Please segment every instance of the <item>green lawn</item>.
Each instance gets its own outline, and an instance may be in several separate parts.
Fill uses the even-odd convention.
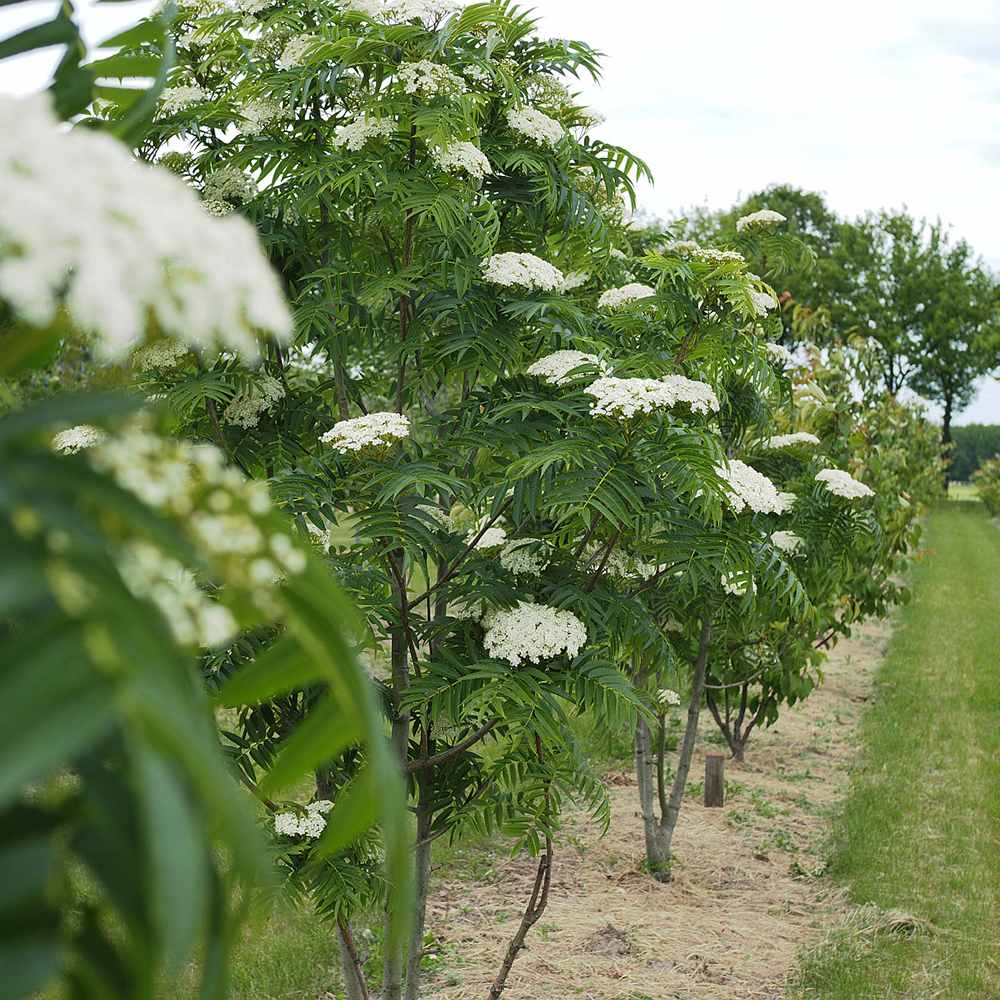
[[[875,700],[863,727],[864,755],[851,792],[834,830],[833,876],[849,888],[852,902],[906,912],[918,920],[916,933],[873,929],[871,916],[858,922],[867,929],[840,933],[802,963],[801,981],[791,996],[828,999],[984,1000],[1000,997],[1000,534],[979,503],[957,502],[941,506],[927,521],[927,556],[913,572],[914,599],[903,611],[878,681]]]
[[[952,500],[965,501],[970,500],[975,501],[979,501],[978,488],[974,483],[951,481],[948,485],[948,499]]]

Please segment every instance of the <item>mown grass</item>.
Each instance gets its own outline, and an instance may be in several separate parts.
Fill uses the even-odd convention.
[[[978,487],[974,483],[966,482],[951,481],[948,485],[948,489],[947,496],[949,500],[966,501],[979,501]]]
[[[851,902],[910,913],[917,920],[915,932],[870,929],[842,931],[803,961],[800,978],[791,996],[828,999],[984,1000],[1000,997],[1000,551],[1000,530],[987,518],[980,503],[944,504],[929,517],[926,536],[927,556],[913,571],[914,601],[904,609],[877,682],[876,698],[861,731],[865,750],[849,798],[835,826],[831,871],[849,889]]]

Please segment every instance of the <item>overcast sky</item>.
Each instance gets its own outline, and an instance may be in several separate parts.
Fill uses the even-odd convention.
[[[1000,271],[1000,226],[996,215],[1000,182],[1000,0],[841,0],[836,4],[810,4],[797,0],[726,0],[689,4],[650,0],[535,0],[543,34],[584,39],[606,54],[602,84],[582,86],[587,102],[608,116],[599,134],[636,152],[650,164],[657,182],[641,191],[642,205],[663,216],[695,204],[722,206],[771,182],[785,182],[824,192],[833,208],[843,214],[903,206],[916,215],[941,218]],[[0,63],[0,92],[28,92],[43,84],[51,70],[52,58],[37,56]],[[135,19],[150,3],[95,5],[88,0],[83,14],[86,33],[93,42]],[[1000,422],[1000,385],[990,379],[958,422]],[[23,11],[0,7],[0,37],[17,25],[44,19],[54,4],[40,2]]]

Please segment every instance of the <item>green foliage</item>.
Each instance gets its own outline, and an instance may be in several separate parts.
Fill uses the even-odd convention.
[[[1000,516],[1000,459],[994,458],[985,461],[973,475],[972,480],[977,488],[978,496],[992,516]]]
[[[986,460],[993,458],[1000,453],[1000,425],[968,424],[952,428],[952,448],[949,454],[949,478],[955,481],[964,482],[971,480],[973,473],[983,465]]]

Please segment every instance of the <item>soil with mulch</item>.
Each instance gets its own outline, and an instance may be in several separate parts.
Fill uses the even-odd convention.
[[[802,704],[784,712],[774,728],[753,734],[743,765],[727,760],[727,802],[723,808],[705,809],[697,785],[687,795],[674,843],[676,859],[673,882],[662,885],[643,872],[642,826],[633,774],[624,771],[606,776],[613,804],[613,824],[605,837],[584,814],[568,815],[558,842],[550,901],[513,968],[504,995],[509,1000],[555,1000],[584,997],[593,1000],[778,1000],[800,950],[816,943],[831,920],[845,909],[841,892],[823,875],[831,814],[846,791],[859,723],[890,631],[887,623],[874,623],[838,645],[824,667],[825,683]],[[535,875],[535,861],[497,854],[463,872],[453,866],[433,873],[427,928],[437,941],[438,969],[427,976],[425,996],[434,1000],[483,1000],[519,921]],[[712,719],[704,712],[692,781],[703,777],[705,750],[719,750]]]

